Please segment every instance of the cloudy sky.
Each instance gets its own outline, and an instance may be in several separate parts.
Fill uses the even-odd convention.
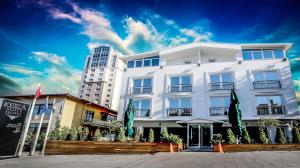
[[[106,0],[80,1],[62,0],[58,1],[50,0],[1,0],[0,7],[0,95],[18,93],[33,93],[38,82],[42,84],[43,92],[50,93],[66,92],[76,94],[79,86],[80,76],[85,58],[90,52],[91,48],[99,44],[109,44],[124,54],[129,54],[161,49],[194,42],[218,42],[241,43],[274,42],[290,42],[294,44],[288,55],[295,84],[295,89],[300,93],[300,3],[290,0],[250,1],[227,0],[225,4],[215,0],[195,1],[140,0],[134,1]]]

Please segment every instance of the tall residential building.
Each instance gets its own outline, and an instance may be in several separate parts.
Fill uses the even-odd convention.
[[[299,118],[299,115],[290,66],[285,54],[292,44],[288,43],[262,44],[230,44],[208,43],[195,43],[163,50],[120,57],[127,65],[122,75],[122,84],[120,92],[118,114],[118,120],[122,121],[129,99],[134,99],[134,103],[136,110],[135,115],[134,126],[139,128],[143,131],[143,135],[147,138],[150,128],[154,129],[155,135],[157,139],[162,128],[168,128],[169,132],[180,135],[188,147],[197,147],[208,146],[213,134],[217,132],[224,133],[230,125],[228,122],[228,109],[230,102],[230,94],[232,89],[235,89],[240,102],[240,107],[242,114],[243,126],[247,128],[252,138],[256,139],[258,130],[257,121],[263,118],[275,118],[282,121],[281,127],[285,129],[286,136],[290,136],[291,123],[295,118]],[[93,67],[87,66],[87,75],[86,82],[88,83],[90,71]],[[273,139],[274,137],[274,130],[269,130]]]
[[[118,52],[114,51],[112,47],[103,45],[97,47],[93,49],[91,55],[86,58],[84,69],[82,74],[80,87],[78,93],[78,97],[103,106],[116,110],[118,109],[120,95],[121,83],[122,74],[124,69],[124,65],[123,61],[119,59],[120,54]]]

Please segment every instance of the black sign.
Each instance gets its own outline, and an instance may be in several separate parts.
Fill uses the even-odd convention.
[[[26,116],[29,106],[28,104],[6,99],[0,99],[0,156],[4,156],[15,155],[16,153],[17,148]]]

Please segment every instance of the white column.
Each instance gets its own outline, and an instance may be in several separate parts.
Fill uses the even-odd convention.
[[[201,145],[201,137],[202,139],[201,130],[201,126],[199,123],[198,128],[198,146],[200,149]]]
[[[213,136],[213,124],[210,124],[210,140],[212,140]],[[212,147],[213,147],[212,143],[211,146]]]
[[[40,132],[43,121],[43,120],[45,113],[42,113],[42,115],[39,122],[38,130],[37,130],[33,145],[32,144],[32,148],[30,152],[30,155],[34,155],[36,150],[36,147]]]
[[[187,147],[189,147],[189,124],[187,124]]]

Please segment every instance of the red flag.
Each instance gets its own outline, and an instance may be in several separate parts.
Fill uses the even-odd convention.
[[[35,95],[37,99],[41,94],[41,86],[39,82],[38,87],[36,91],[36,95]]]

